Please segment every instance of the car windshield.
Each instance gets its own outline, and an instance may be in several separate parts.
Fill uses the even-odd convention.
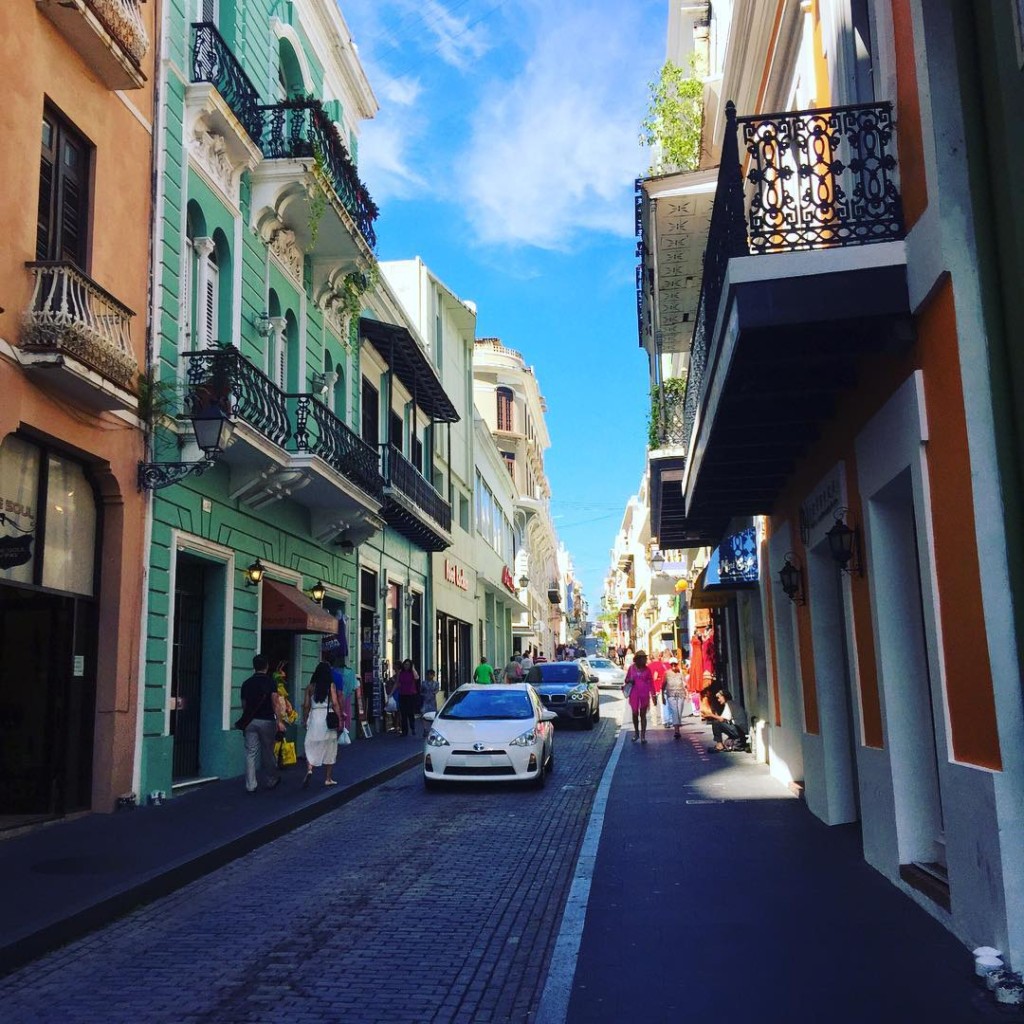
[[[536,681],[542,683],[577,683],[580,678],[580,666],[574,663],[568,664],[551,663],[535,666],[539,671],[540,678]]]
[[[591,667],[605,669],[614,667],[612,663],[609,660],[601,658],[590,658],[588,660]]]
[[[533,710],[529,696],[524,691],[500,690],[459,690],[447,702],[440,713],[441,719],[472,720],[504,720],[529,719],[533,717]]]

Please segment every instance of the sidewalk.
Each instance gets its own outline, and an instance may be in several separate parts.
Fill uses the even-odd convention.
[[[684,727],[682,740],[674,740],[670,730],[651,728],[648,745],[634,744],[627,733],[610,785],[568,1004],[560,1018],[570,1024],[639,1021],[756,1019],[764,1024],[862,1024],[866,1021],[914,1021],[956,1024],[979,1021],[1023,1021],[1024,1015],[995,1003],[975,982],[971,952],[946,929],[863,860],[858,825],[827,827],[748,754],[709,753],[711,730],[695,722]]]
[[[130,910],[158,898],[337,807],[416,764],[422,755],[422,741],[386,735],[341,748],[334,774],[340,785],[324,789],[322,769],[309,789],[303,791],[304,762],[286,769],[276,789],[246,794],[242,777],[211,783],[177,796],[163,804],[55,822],[6,839],[0,837],[0,876],[4,881],[3,931],[0,935],[0,974],[105,924]]]

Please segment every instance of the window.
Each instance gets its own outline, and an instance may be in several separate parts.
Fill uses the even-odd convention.
[[[379,395],[377,389],[364,377],[362,381],[361,402],[361,436],[364,441],[376,449],[379,443]]]
[[[497,407],[497,429],[504,431],[513,431],[513,393],[510,388],[500,387],[496,389]]]
[[[462,529],[467,532],[470,530],[470,505],[468,497],[460,492],[459,497],[459,522]]]
[[[212,348],[217,341],[219,328],[218,319],[219,277],[216,248],[212,246],[203,258],[205,262],[204,273],[198,274],[196,279],[203,282],[203,294],[196,298],[199,304],[200,348]]]
[[[91,148],[85,139],[55,112],[47,107],[43,116],[37,224],[36,260],[70,261],[85,271],[89,220],[89,171]]]
[[[434,294],[435,306],[434,341],[434,358],[439,374],[443,369],[443,337],[442,314],[442,296],[439,288],[435,288]]]
[[[417,437],[413,437],[412,444],[411,460],[413,464],[422,474],[430,479],[426,471],[423,461],[423,442]]]
[[[501,451],[501,455],[511,478],[515,480],[515,452]]]
[[[400,451],[403,451],[403,442],[404,426],[402,418],[393,411],[390,413],[388,442]]]
[[[218,14],[219,0],[194,0],[195,13],[196,21],[218,24]]]

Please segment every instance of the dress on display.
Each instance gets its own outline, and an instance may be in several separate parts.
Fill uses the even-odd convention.
[[[702,679],[705,671],[702,640],[698,635],[694,634],[691,639],[691,654],[688,677],[688,691],[699,694],[703,686]]]
[[[714,639],[714,631],[710,628],[705,635],[703,645],[704,671],[709,672],[714,676],[716,675],[716,649]]]

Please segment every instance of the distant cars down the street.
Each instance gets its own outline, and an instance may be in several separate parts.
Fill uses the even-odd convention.
[[[528,675],[528,681],[534,685],[545,708],[555,712],[559,718],[581,723],[584,728],[591,729],[600,716],[600,704],[596,677],[585,669],[585,660],[535,664]]]
[[[587,670],[598,678],[598,686],[602,688],[621,688],[625,681],[625,672],[609,659],[601,657],[590,657],[584,660]]]
[[[428,712],[422,717],[432,725],[425,741],[424,764],[424,783],[427,789],[437,788],[443,781],[478,782],[528,781],[538,788],[544,785],[546,774],[553,766],[553,712],[545,709],[532,686],[523,683],[504,686],[465,684],[452,694],[438,713]]]

